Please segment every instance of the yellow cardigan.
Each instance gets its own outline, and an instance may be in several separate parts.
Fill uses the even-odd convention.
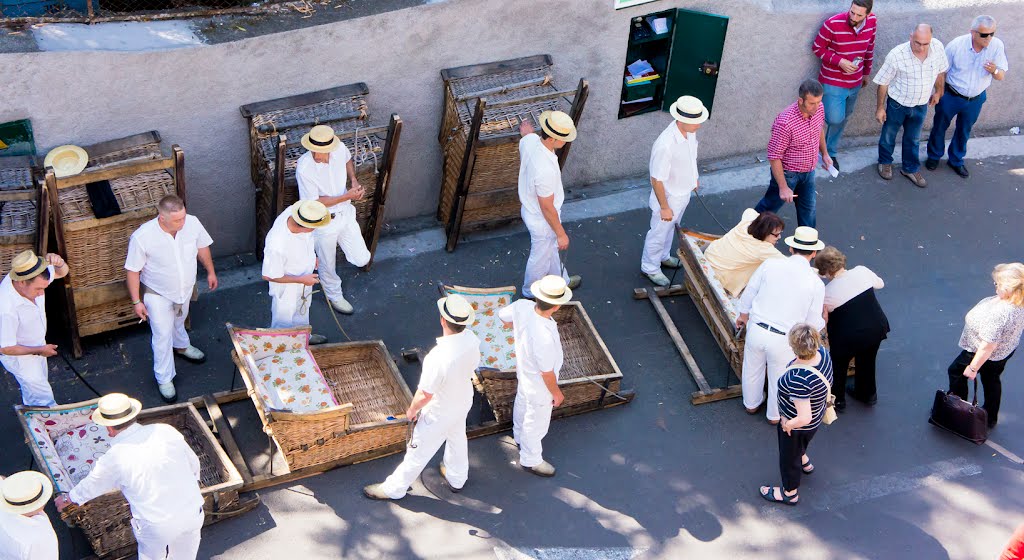
[[[705,257],[723,287],[733,296],[738,297],[755,271],[761,263],[770,258],[784,258],[784,255],[769,242],[758,240],[747,233],[748,226],[758,217],[757,211],[748,208],[743,212],[740,223],[723,236],[709,245],[705,252]]]

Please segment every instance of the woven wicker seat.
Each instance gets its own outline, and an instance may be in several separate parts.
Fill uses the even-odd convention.
[[[275,440],[291,471],[360,455],[377,453],[381,456],[400,451],[405,440],[408,421],[402,416],[412,402],[412,395],[383,343],[379,341],[355,342],[307,346],[311,328],[277,329],[242,329],[229,324],[228,328],[233,346],[232,358],[244,381],[263,425],[263,430]],[[271,372],[258,364],[277,355],[293,361],[295,349],[312,360],[312,370],[302,367],[303,378],[299,379],[296,370]],[[319,379],[310,384],[311,371],[319,372],[330,393],[322,393]],[[295,394],[315,397],[309,404],[287,400]],[[280,387],[289,386],[287,392],[279,393],[274,382],[280,373]],[[304,383],[309,386],[304,389],[299,386]]]
[[[538,117],[546,110],[560,110],[566,112],[578,123],[589,92],[587,82],[581,79],[576,90],[560,91],[553,84],[551,56],[540,55],[519,59],[447,69],[441,72],[444,83],[444,106],[439,140],[442,150],[442,181],[436,218],[446,225],[448,251],[454,250],[460,233],[491,227],[518,219],[520,207],[517,189],[519,166],[518,144],[520,122],[529,121],[539,130]],[[559,163],[563,166],[571,144],[567,144],[559,153]]]
[[[278,215],[288,206],[299,199],[294,166],[306,150],[300,144],[301,137],[315,124],[330,125],[352,154],[357,178],[366,191],[363,199],[354,202],[358,222],[369,251],[374,254],[383,218],[391,172],[402,127],[401,119],[393,114],[387,126],[373,126],[370,121],[366,98],[369,90],[363,82],[345,86],[246,105],[240,108],[242,115],[249,120],[250,140],[251,177],[256,189],[256,253],[262,259],[263,240]]]
[[[17,415],[26,437],[26,442],[39,469],[50,477],[56,492],[67,492],[85,476],[95,462],[111,445],[105,429],[93,424],[89,418],[99,399],[49,408],[15,406]],[[200,486],[206,502],[207,524],[216,520],[211,513],[228,509],[238,503],[237,489],[242,486],[242,478],[192,404],[185,403],[143,410],[138,417],[139,423],[148,424],[158,422],[171,425],[181,433],[201,461]],[[135,542],[130,523],[131,514],[127,501],[118,490],[103,495],[83,505],[70,507],[61,515],[67,524],[81,528],[96,555],[102,557],[109,555],[121,557]]]
[[[13,157],[0,157],[0,277],[7,274],[13,257],[22,251],[31,249],[39,254],[46,254],[46,230],[48,226],[48,198],[41,187],[35,179],[35,159],[30,156],[15,156]]]

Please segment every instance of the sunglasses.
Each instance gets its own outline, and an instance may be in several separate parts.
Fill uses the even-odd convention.
[[[991,37],[995,35],[995,31],[987,33],[983,33],[976,31],[975,32],[982,38],[987,38]]]

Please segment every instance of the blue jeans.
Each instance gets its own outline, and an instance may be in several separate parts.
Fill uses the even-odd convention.
[[[928,107],[927,103],[914,107],[905,107],[889,97],[886,102],[886,119],[881,131],[878,148],[878,164],[892,164],[896,136],[900,128],[903,127],[902,146],[902,169],[908,173],[915,173],[920,169],[919,145],[920,135]]]
[[[784,171],[786,183],[796,196],[794,203],[796,207],[798,226],[816,227],[816,197],[815,170],[807,172]],[[780,198],[778,185],[773,174],[766,192],[755,208],[758,213],[769,211],[776,213],[784,205],[784,201]]]
[[[834,157],[839,147],[840,138],[845,128],[848,118],[852,115],[861,86],[849,88],[823,84],[824,93],[823,100],[826,125],[826,142],[829,155]]]
[[[985,91],[970,101],[950,93],[948,89],[935,108],[933,125],[929,138],[927,151],[929,160],[938,160],[943,156],[945,138],[945,134],[954,117],[956,117],[956,124],[953,136],[948,149],[948,162],[952,165],[958,167],[963,166],[966,153],[966,147],[973,126],[979,117],[982,106],[988,96]]]

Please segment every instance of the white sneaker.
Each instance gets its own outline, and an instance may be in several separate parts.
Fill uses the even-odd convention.
[[[644,273],[647,278],[654,284],[658,286],[664,287],[670,285],[670,281],[668,277],[660,271],[652,274]]]
[[[159,390],[161,395],[165,402],[171,403],[175,401],[177,397],[176,390],[172,381],[167,383],[162,383],[158,385]]]
[[[671,269],[677,269],[681,267],[681,263],[678,257],[669,257],[661,262],[661,266]]]
[[[352,314],[354,310],[353,306],[342,296],[338,298],[330,300],[330,303],[334,310],[340,313],[345,314]]]
[[[556,471],[555,467],[546,461],[542,461],[540,464],[532,467],[521,467],[524,469],[536,475],[543,477],[553,477]]]
[[[319,334],[311,334],[309,341],[309,345],[317,345],[326,343],[328,339],[326,336]]]
[[[191,345],[182,351],[175,350],[176,355],[180,356],[189,361],[195,363],[203,363],[206,359],[205,353],[194,346]]]

